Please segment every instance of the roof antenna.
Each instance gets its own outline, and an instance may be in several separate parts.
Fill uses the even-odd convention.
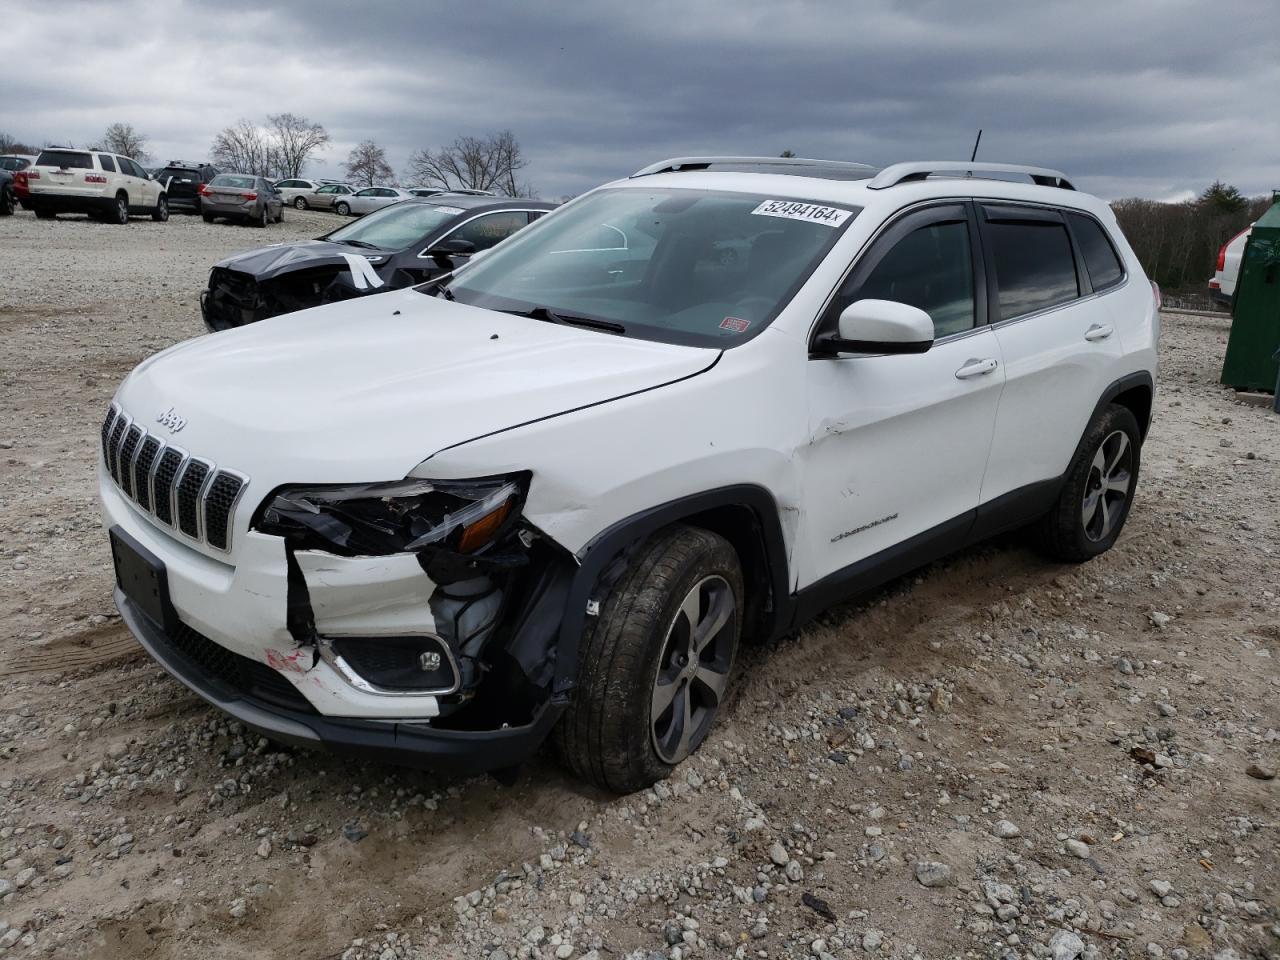
[[[971,163],[975,161],[983,130],[980,128],[977,134],[971,155],[970,161]]]

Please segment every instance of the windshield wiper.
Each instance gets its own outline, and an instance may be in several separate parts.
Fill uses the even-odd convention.
[[[384,249],[376,245],[365,241],[352,239],[343,240],[333,241],[334,242],[359,247],[380,250]]]
[[[623,324],[608,320],[562,313],[550,309],[544,306],[536,306],[526,311],[511,310],[501,311],[542,321],[565,325],[576,326],[616,333],[625,333],[625,328]]]

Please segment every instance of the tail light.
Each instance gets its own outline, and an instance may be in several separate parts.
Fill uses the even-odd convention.
[[[1229,246],[1242,236],[1249,232],[1249,227],[1230,238],[1227,242],[1223,244],[1218,253],[1216,264],[1216,271],[1221,272],[1225,270],[1225,262],[1227,251]]]
[[[211,192],[208,184],[201,184],[199,188],[199,192],[200,196],[210,196]]]
[[[1151,281],[1151,286],[1153,294],[1155,308],[1158,312],[1162,306],[1162,294],[1159,286],[1155,281]]]
[[[23,173],[31,180],[37,180],[41,178],[38,170],[33,168],[29,168]]]
[[[93,173],[84,175],[84,183],[94,183],[103,184],[107,183],[107,178],[101,174],[91,174]]]
[[[28,182],[30,174],[26,171],[20,171],[14,174],[14,189],[15,197],[20,199],[29,196],[29,186]]]
[[[258,196],[256,192],[246,192],[241,194],[242,198],[247,201],[252,201],[256,200]]]

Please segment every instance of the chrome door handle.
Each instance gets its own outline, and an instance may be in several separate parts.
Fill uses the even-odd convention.
[[[988,374],[996,370],[999,362],[993,358],[971,358],[959,369],[954,373],[957,379],[968,379]]]
[[[1087,341],[1094,342],[1104,340],[1111,336],[1115,329],[1109,324],[1093,324],[1085,332],[1084,337]]]

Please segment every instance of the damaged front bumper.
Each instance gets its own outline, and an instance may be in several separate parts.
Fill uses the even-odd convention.
[[[127,626],[157,661],[193,691],[257,731],[293,744],[322,746],[407,765],[463,772],[508,767],[534,752],[555,722],[567,699],[554,689],[556,642],[568,586],[576,569],[571,558],[545,545],[520,544],[539,558],[494,583],[470,570],[456,571],[442,590],[415,554],[352,556],[290,546],[283,538],[251,530],[237,538],[233,563],[213,557],[173,537],[127,500],[105,474],[101,488],[105,525],[151,568],[161,570],[162,616],[133,599],[120,576],[114,599]],[[470,643],[460,643],[450,624],[493,622],[480,643],[475,626],[464,632]],[[402,681],[406,645],[422,668],[411,682]]]

